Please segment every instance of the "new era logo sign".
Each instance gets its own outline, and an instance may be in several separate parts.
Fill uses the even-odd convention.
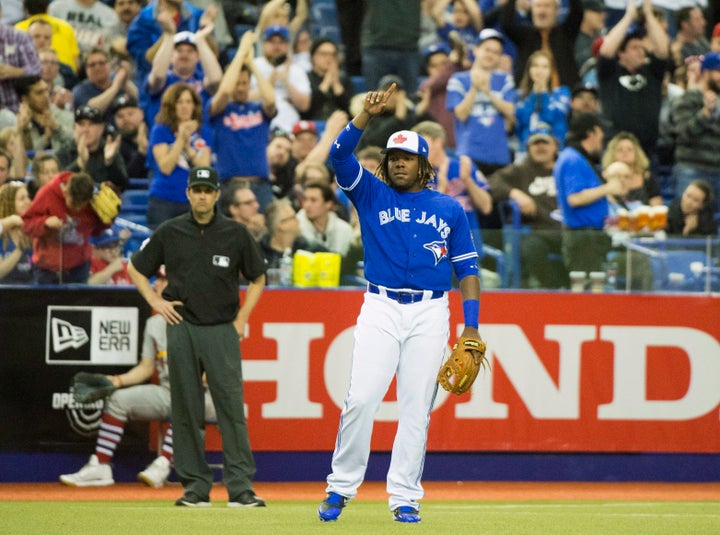
[[[51,306],[48,309],[46,333],[46,363],[54,364],[134,365],[137,361],[137,352],[139,336],[138,311],[136,307]]]
[[[195,175],[199,178],[210,178],[210,173],[209,171],[204,169],[201,169],[197,171],[197,175]]]
[[[70,322],[57,318],[52,318],[51,323],[53,350],[56,353],[60,353],[70,348],[77,349],[89,342],[89,337],[85,329],[79,326],[72,325]]]

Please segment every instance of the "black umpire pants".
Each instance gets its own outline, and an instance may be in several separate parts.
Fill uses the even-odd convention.
[[[250,445],[244,410],[244,399],[239,338],[232,323],[208,326],[200,326],[184,321],[177,325],[167,325],[167,335],[171,389],[174,460],[175,469],[186,493],[192,493],[203,500],[207,500],[213,483],[213,473],[207,462],[205,454],[205,410],[202,374],[206,372],[206,377],[215,408],[223,446],[223,481],[227,489],[230,501],[236,499],[240,493],[246,490],[253,490],[252,483],[256,468]]]

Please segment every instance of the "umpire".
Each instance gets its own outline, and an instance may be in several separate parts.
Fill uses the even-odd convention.
[[[166,319],[170,375],[175,468],[184,489],[184,495],[174,503],[179,506],[208,506],[213,474],[205,459],[204,406],[202,376],[204,372],[216,409],[223,447],[224,460],[223,481],[228,491],[230,507],[265,507],[265,502],[254,494],[252,482],[256,469],[250,445],[244,411],[243,384],[239,343],[252,310],[258,301],[265,285],[265,263],[257,245],[244,226],[222,215],[215,207],[220,195],[217,172],[209,167],[195,167],[190,170],[187,190],[190,212],[162,223],[143,247],[133,255],[128,271],[139,292],[154,310]],[[153,292],[149,279],[164,263],[169,285],[160,297]],[[243,305],[239,302],[238,284],[240,274],[250,281]]]

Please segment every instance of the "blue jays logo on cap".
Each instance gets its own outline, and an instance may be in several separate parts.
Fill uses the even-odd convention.
[[[426,140],[416,132],[404,130],[393,133],[388,140],[386,148],[382,151],[386,154],[389,150],[396,149],[415,154],[421,155],[427,157],[428,155],[428,144]]]

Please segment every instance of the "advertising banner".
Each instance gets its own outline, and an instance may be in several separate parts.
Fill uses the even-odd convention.
[[[431,419],[428,446],[429,451],[646,452],[720,453],[720,322],[720,300],[717,296],[486,292],[481,299],[480,332],[487,343],[492,369],[479,377],[469,394],[455,396],[439,391]],[[55,451],[75,450],[91,441],[103,407],[101,403],[77,407],[69,390],[70,377],[79,370],[118,374],[136,363],[148,307],[133,289],[11,290],[0,288],[0,335],[3,357],[0,361],[0,450],[51,449]],[[254,451],[332,451],[349,379],[355,321],[363,301],[361,290],[266,289],[250,320],[242,348],[246,411]],[[397,422],[394,382],[376,415],[372,446],[376,450],[391,450]],[[458,292],[451,292],[451,344],[463,329],[462,310]],[[209,449],[220,449],[219,435],[214,428],[208,432]]]

